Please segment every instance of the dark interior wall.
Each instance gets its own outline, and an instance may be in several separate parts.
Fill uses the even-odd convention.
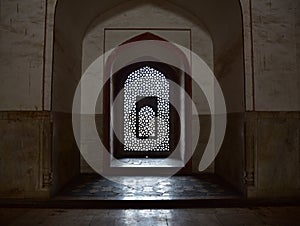
[[[182,7],[200,17],[210,33],[213,40],[214,54],[214,72],[221,87],[225,99],[227,111],[227,126],[226,133],[223,144],[215,162],[215,172],[220,176],[236,187],[239,191],[244,191],[244,183],[243,179],[244,169],[244,126],[245,104],[245,86],[244,82],[245,74],[244,70],[243,33],[243,23],[241,6],[239,1],[232,0],[220,3],[213,1],[204,3],[200,1],[196,3],[189,2]],[[198,4],[197,10],[191,10]],[[206,6],[201,8],[201,3]],[[179,0],[176,4],[180,5]],[[209,14],[206,12],[215,12]]]
[[[26,1],[15,0],[17,1],[2,0],[0,4],[0,88],[0,194],[1,198],[19,198],[48,197],[49,193],[48,186],[50,181],[45,178],[50,174],[49,163],[48,165],[51,137],[51,132],[50,113],[45,111],[44,104],[43,76],[44,58],[44,31],[46,6],[45,1],[34,0]]]
[[[231,9],[227,9],[231,14],[227,25],[223,26],[228,28],[222,32],[227,33],[231,36],[231,40],[223,44],[216,42],[216,45],[214,46],[215,74],[222,88],[226,103],[227,113],[227,126],[223,144],[219,154],[216,160],[216,171],[218,175],[225,179],[233,185],[240,191],[244,193],[245,185],[244,181],[245,157],[245,130],[244,126],[245,118],[245,76],[243,44],[244,44],[243,33],[243,22],[241,4],[237,1],[232,1]],[[216,37],[220,38],[221,34]]]
[[[275,0],[266,1],[252,0],[251,3],[252,32],[253,64],[253,96],[254,112],[247,112],[247,132],[246,136],[247,152],[247,175],[246,179],[251,182],[248,188],[248,197],[258,198],[261,197],[283,198],[290,197],[299,197],[300,193],[300,157],[299,128],[300,92],[299,87],[300,83],[299,68],[299,1],[295,0],[289,0],[285,1]]]
[[[59,1],[56,7],[55,17],[54,36],[53,65],[52,98],[51,106],[52,110],[53,130],[52,158],[53,160],[53,185],[51,190],[52,194],[56,193],[75,176],[79,174],[79,153],[73,133],[72,124],[72,109],[73,97],[77,86],[81,76],[81,61],[80,57],[81,53],[81,46],[76,43],[80,43],[80,36],[76,35],[75,21],[70,20],[70,15],[68,14],[73,12]]]
[[[0,134],[1,138],[0,145],[0,198],[44,198],[50,196],[49,189],[51,182],[50,162],[51,144],[51,130],[50,115],[48,112],[28,111],[18,112],[1,112],[0,117]]]

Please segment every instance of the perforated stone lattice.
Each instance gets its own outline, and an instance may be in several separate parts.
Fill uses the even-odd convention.
[[[124,151],[169,151],[169,83],[162,73],[150,67],[146,66],[131,73],[125,82],[124,87]],[[150,106],[144,106],[136,115],[136,96],[149,97],[157,97],[157,115]],[[158,125],[156,130],[155,123]],[[139,130],[139,134],[135,133]],[[139,126],[137,131],[137,125]],[[154,135],[156,139],[153,139]]]

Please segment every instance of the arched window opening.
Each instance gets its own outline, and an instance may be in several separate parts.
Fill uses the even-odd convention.
[[[124,89],[124,151],[169,151],[169,83],[161,72],[148,66],[145,66],[131,73],[125,82]]]
[[[141,158],[147,158],[154,162],[170,157],[168,162],[166,168],[184,166],[184,162],[190,150],[188,147],[190,137],[187,132],[187,117],[190,113],[190,107],[185,101],[183,90],[191,94],[191,81],[188,77],[183,68],[190,68],[185,55],[177,47],[165,40],[151,33],[146,32],[127,41],[124,43],[129,43],[142,40],[156,40],[161,41],[160,46],[165,50],[165,54],[173,58],[177,58],[178,63],[178,67],[161,62],[153,55],[138,56],[129,61],[131,63],[116,70],[120,59],[128,57],[129,49],[120,47],[115,50],[108,58],[105,65],[105,74],[110,77],[104,87],[104,120],[106,124],[104,135],[105,143],[111,154],[112,158],[107,160],[108,170],[111,167],[131,167],[126,163],[129,161],[142,161]],[[189,162],[184,169],[190,168]],[[131,45],[130,48],[135,49],[135,45]],[[180,91],[175,87],[184,88]],[[118,134],[113,128],[118,128]],[[114,160],[119,159],[122,163]],[[119,102],[121,97],[123,102]]]

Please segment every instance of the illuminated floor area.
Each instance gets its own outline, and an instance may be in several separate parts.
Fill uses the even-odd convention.
[[[97,175],[91,174],[83,174],[71,182],[55,199],[88,199],[111,200],[173,200],[218,199],[229,199],[240,198],[240,195],[231,187],[215,176],[211,175],[199,176],[183,176],[161,177],[155,177],[151,176],[147,177],[113,177],[113,180],[121,183],[114,182]]]
[[[181,169],[184,165],[184,164],[181,160],[172,158],[161,158],[163,159],[157,158],[121,158],[123,159],[113,160],[111,162],[111,167],[181,167]]]
[[[73,225],[71,226],[84,225],[96,226],[113,225],[119,226],[126,225],[161,226],[173,225],[180,226],[190,225],[221,226],[254,225],[289,225],[294,226],[299,225],[300,219],[300,207],[259,207],[255,208],[234,208],[176,209],[113,209],[33,209],[29,208],[25,209],[20,208],[14,209],[0,209],[0,225],[17,225],[15,226],[39,225],[43,226],[47,225]]]

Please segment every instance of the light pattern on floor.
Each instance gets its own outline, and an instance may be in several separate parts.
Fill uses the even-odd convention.
[[[240,197],[236,191],[215,176],[204,176],[200,177],[192,176],[174,176],[169,178],[155,177],[122,177],[121,179],[126,185],[110,181],[97,175],[81,175],[72,182],[60,193],[59,197],[64,198],[90,198],[110,200],[110,199],[123,200],[159,200],[182,199],[197,199],[220,198],[234,198]]]

